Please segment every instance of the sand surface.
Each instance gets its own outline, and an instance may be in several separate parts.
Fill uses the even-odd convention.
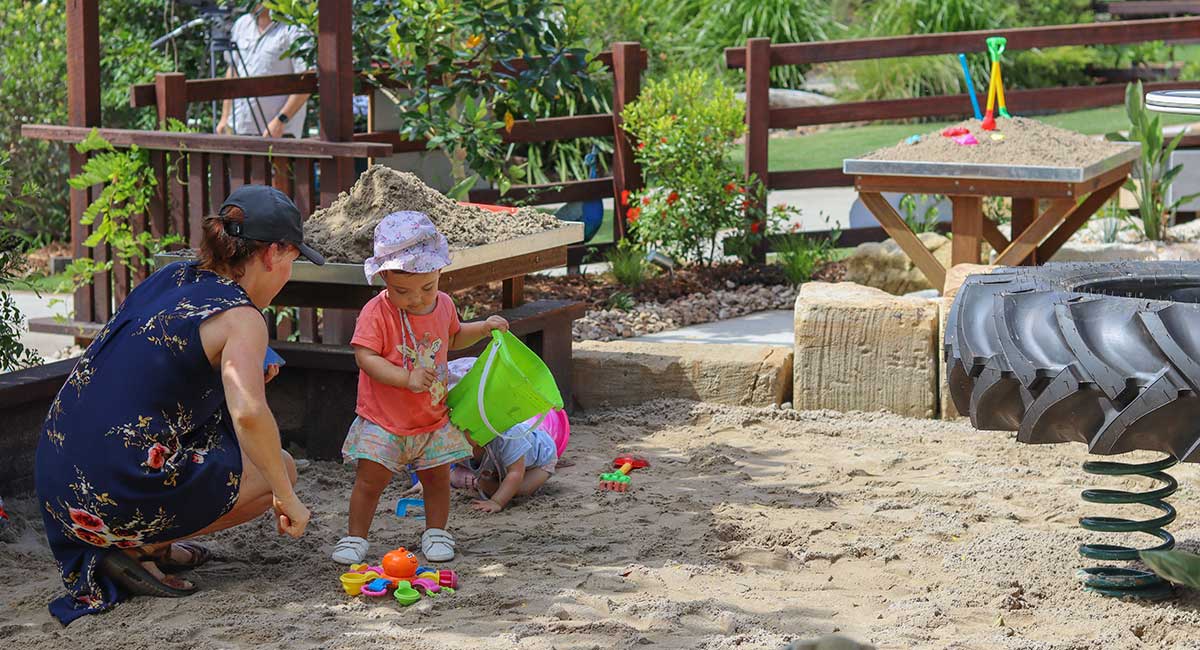
[[[468,205],[461,205],[426,185],[415,175],[375,164],[363,174],[348,192],[343,192],[329,207],[314,212],[304,224],[305,240],[332,262],[358,263],[373,255],[373,234],[375,226],[386,216],[395,211],[408,210],[426,213],[437,228],[447,237],[450,248],[454,250],[498,242],[561,227],[563,223],[550,214],[529,208],[522,208],[515,213],[495,212]]]
[[[220,559],[194,573],[203,591],[181,600],[137,599],[63,629],[46,614],[45,603],[61,588],[48,553],[30,517],[37,516],[32,498],[7,499],[17,521],[17,542],[0,545],[0,648],[421,648],[605,649],[610,648],[772,648],[833,631],[886,648],[1057,649],[1200,648],[1200,599],[1193,593],[1169,604],[1147,605],[1101,598],[1077,588],[1075,546],[1087,535],[1074,526],[1080,513],[1113,514],[1078,501],[1080,487],[1120,484],[1086,476],[1077,468],[1086,455],[1082,446],[1023,446],[1001,433],[976,433],[967,424],[911,420],[879,414],[853,415],[725,408],[681,402],[662,403],[577,417],[568,456],[578,464],[560,471],[541,496],[491,517],[471,512],[463,495],[455,496],[450,526],[459,538],[462,589],[452,596],[411,606],[344,596],[327,553],[343,529],[352,472],[333,463],[315,463],[302,474],[299,493],[316,511],[308,535],[295,543],[276,538],[265,520],[210,540]],[[654,466],[634,475],[635,493],[624,495],[596,492],[596,475],[613,455],[631,452],[648,455]],[[1172,469],[1183,485],[1174,500],[1182,515],[1172,529],[1187,549],[1200,542],[1197,468]],[[374,552],[416,541],[419,525],[388,513],[400,490],[388,491],[376,522]]]
[[[894,146],[874,151],[861,158],[874,160],[933,162],[955,162],[977,164],[1049,166],[1056,167],[1085,167],[1101,161],[1127,148],[1127,144],[1109,142],[1099,138],[1052,126],[1033,119],[1016,117],[997,119],[997,131],[984,131],[979,120],[970,119],[952,126],[967,128],[978,141],[977,145],[961,145],[942,135],[940,130],[924,134],[916,144],[900,143]],[[1001,134],[1003,139],[994,139],[993,134]]]

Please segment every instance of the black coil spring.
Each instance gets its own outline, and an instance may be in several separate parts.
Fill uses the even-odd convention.
[[[1090,489],[1082,491],[1081,496],[1084,502],[1102,504],[1140,504],[1157,509],[1164,514],[1152,519],[1138,521],[1123,518],[1090,516],[1081,518],[1078,523],[1084,529],[1097,532],[1122,533],[1138,532],[1152,535],[1162,540],[1162,544],[1148,549],[1138,549],[1126,546],[1103,544],[1082,544],[1078,550],[1083,557],[1103,561],[1136,561],[1142,550],[1168,550],[1174,547],[1175,539],[1164,528],[1176,519],[1177,514],[1174,508],[1164,500],[1177,490],[1178,482],[1164,471],[1178,463],[1176,459],[1168,457],[1158,461],[1136,464],[1106,461],[1083,462],[1083,470],[1090,474],[1109,476],[1141,476],[1159,481],[1162,485],[1156,489],[1146,492],[1103,489]],[[1111,597],[1132,597],[1147,600],[1159,600],[1173,596],[1172,586],[1152,572],[1135,569],[1107,566],[1081,568],[1078,573],[1086,589]]]

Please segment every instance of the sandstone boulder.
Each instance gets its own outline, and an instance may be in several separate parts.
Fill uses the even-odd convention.
[[[577,403],[584,409],[635,404],[659,398],[683,398],[729,405],[763,407],[782,404],[791,398],[792,351],[786,348],[748,345],[690,343],[614,342],[584,341],[573,344],[573,387]]]
[[[911,417],[932,418],[937,414],[938,374],[938,303],[927,299],[896,297],[881,290],[849,283],[809,283],[802,286],[795,308],[794,408],[798,410],[828,409],[842,411],[871,411],[884,410]]]
[[[902,295],[911,292],[934,288],[925,277],[894,240],[889,239],[883,242],[860,244],[843,262],[846,267],[846,280],[864,286],[877,288],[894,295]],[[925,246],[944,267],[949,267],[951,260],[951,241],[939,233],[922,233],[917,236]]]

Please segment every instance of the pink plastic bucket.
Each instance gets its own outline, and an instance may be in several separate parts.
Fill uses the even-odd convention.
[[[570,436],[570,424],[565,411],[554,409],[547,413],[538,428],[546,431],[555,443],[557,454],[560,458],[567,447]],[[539,415],[528,420],[524,424],[528,426],[533,426],[543,417]]]

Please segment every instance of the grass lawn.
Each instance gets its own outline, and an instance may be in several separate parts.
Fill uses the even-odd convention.
[[[771,139],[769,143],[769,170],[782,171],[807,169],[840,168],[844,159],[859,156],[879,148],[894,145],[912,134],[923,134],[942,129],[953,121],[917,124],[878,124],[837,129],[803,136]],[[1126,128],[1128,124],[1122,105],[1038,117],[1037,119],[1053,125],[1087,134],[1102,134]],[[1164,125],[1187,123],[1198,120],[1193,116],[1161,114]],[[744,159],[744,150],[739,146],[733,155],[740,165]]]
[[[0,289],[20,291],[35,291],[42,294],[53,293],[68,293],[74,290],[70,277],[65,273],[51,276],[39,273],[32,275],[25,279],[8,285],[0,284]]]

